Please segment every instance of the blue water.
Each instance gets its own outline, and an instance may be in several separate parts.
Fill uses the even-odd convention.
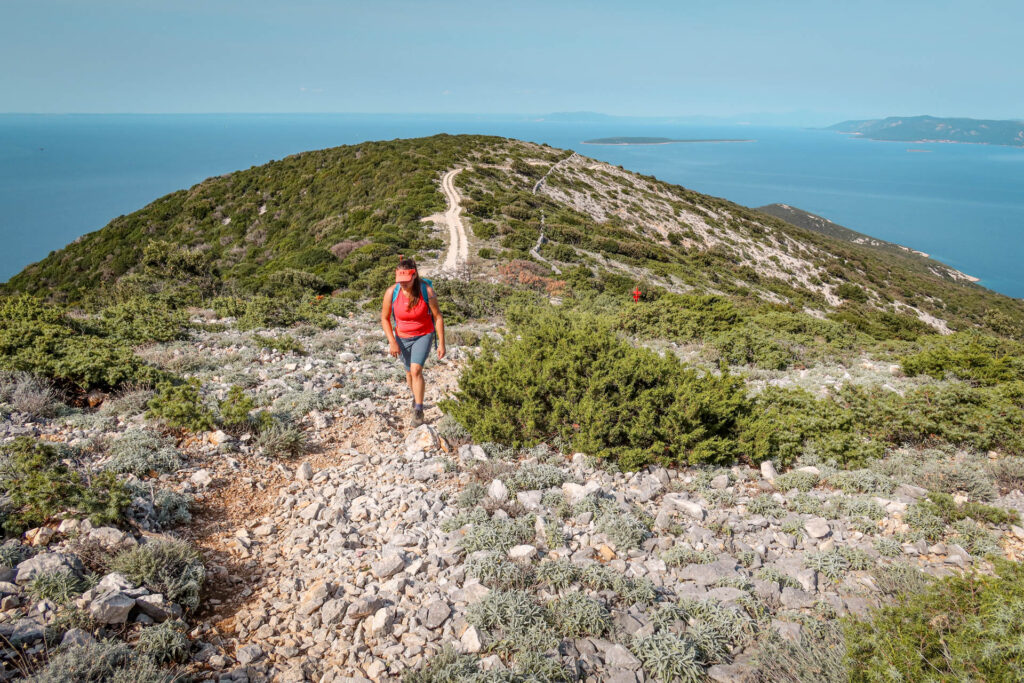
[[[296,152],[369,140],[414,137],[444,132],[496,134],[552,144],[751,207],[780,201],[816,213],[847,227],[921,250],[981,280],[983,285],[1012,296],[1024,296],[1024,149],[970,145],[873,142],[825,131],[741,126],[659,125],[611,120],[599,123],[546,122],[521,118],[366,115],[288,115],[46,116],[0,115],[0,280],[83,234],[101,227],[116,216],[136,210],[157,197],[212,176],[264,163]],[[754,138],[755,143],[598,146],[580,144],[584,139],[626,135],[660,136],[678,138]]]

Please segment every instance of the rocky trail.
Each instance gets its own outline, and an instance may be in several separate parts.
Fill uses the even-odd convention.
[[[189,615],[189,657],[182,667],[198,681],[386,681],[464,654],[471,668],[499,680],[557,665],[572,680],[638,682],[694,675],[721,681],[757,680],[764,644],[814,638],[824,622],[846,614],[861,615],[887,598],[896,582],[983,566],[986,551],[1021,557],[1024,530],[1007,524],[1000,534],[935,543],[905,539],[908,512],[927,491],[896,471],[857,470],[849,474],[811,465],[780,475],[773,466],[651,468],[623,473],[581,453],[563,452],[546,445],[524,450],[471,442],[435,405],[453,392],[468,350],[452,345],[447,359],[427,365],[427,424],[411,430],[405,377],[386,351],[373,316],[353,315],[333,330],[309,330],[300,338],[306,356],[254,348],[252,333],[210,332],[152,349],[149,356],[187,368],[215,397],[232,383],[244,383],[260,403],[288,413],[309,444],[305,454],[291,459],[247,439],[210,432],[176,443],[184,464],[159,482],[194,497],[193,522],[173,532],[198,543],[208,570],[200,607]],[[37,555],[8,570],[0,608],[0,636],[32,639],[53,612],[25,591],[31,577],[46,567],[78,567],[71,558],[83,539],[117,549],[156,537],[79,523],[48,531]],[[82,413],[73,419],[34,420],[14,414],[0,422],[0,438],[27,434],[67,442],[114,441],[147,423],[141,413]],[[113,574],[79,599],[80,607],[113,628],[166,618],[178,608]],[[857,381],[897,382],[884,366],[849,368]],[[1024,510],[1024,494],[1016,490],[992,503]],[[707,654],[686,664],[692,641],[704,643]]]

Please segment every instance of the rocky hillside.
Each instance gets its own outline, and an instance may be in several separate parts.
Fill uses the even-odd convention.
[[[888,252],[897,257],[909,257],[912,261],[925,262],[928,268],[935,276],[955,281],[975,282],[977,279],[929,258],[928,254],[902,245],[875,238],[837,224],[823,217],[786,204],[773,204],[757,207],[757,211],[777,217],[793,225],[826,235],[847,242],[870,247]]]
[[[474,443],[436,404],[452,394],[473,347],[454,345],[447,360],[430,364],[426,427],[407,429],[408,393],[372,317],[353,316],[334,329],[246,330],[212,316],[201,324],[223,327],[145,349],[146,360],[199,382],[205,404],[215,406],[236,386],[292,426],[292,438],[241,431],[175,432],[152,414],[152,390],[128,387],[93,409],[71,407],[37,395],[44,387],[24,375],[5,378],[0,439],[27,438],[74,449],[80,467],[126,473],[131,499],[123,520],[54,519],[3,546],[6,574],[0,632],[33,657],[50,644],[49,680],[80,680],[84,657],[101,657],[108,677],[121,670],[137,680],[162,680],[146,668],[153,657],[201,680],[304,681],[378,680],[616,680],[806,680],[822,645],[841,654],[843,645],[834,620],[848,614],[865,618],[871,608],[939,577],[988,565],[990,552],[1018,559],[1024,551],[1024,531],[1012,524],[1024,506],[1019,460],[1000,460],[994,453],[901,447],[859,469],[804,464],[782,474],[769,462],[718,467],[659,467],[624,473],[599,459],[544,444],[521,450],[494,443]],[[850,366],[776,374],[770,383],[808,386],[818,393],[848,381],[905,392],[921,384],[886,364],[864,359]],[[133,563],[142,549],[160,548],[172,537],[195,543],[199,593]],[[814,680],[846,680],[838,654]],[[134,648],[117,655],[101,640],[117,634]],[[494,334],[491,326],[477,323],[458,332],[465,337]],[[18,655],[5,649],[7,671],[17,671]],[[155,564],[183,562],[158,554]]]
[[[10,281],[0,307],[0,680],[161,683],[186,677],[199,681],[832,681],[928,678],[1003,680],[1020,669],[1024,580],[1024,313],[1019,302],[932,270],[925,259],[851,242],[567,152],[499,138],[441,136],[312,152],[219,178],[162,199],[55,253]],[[415,255],[433,278],[446,324],[448,356],[427,361],[427,425],[409,428],[410,392],[379,327],[380,299],[399,253]]]
[[[464,169],[455,178],[472,231],[469,264],[484,279],[497,279],[498,264],[530,259],[559,270],[582,266],[576,286],[626,291],[639,282],[673,292],[699,291],[759,299],[826,314],[849,300],[838,290],[865,292],[869,309],[916,317],[942,331],[988,325],[993,311],[1022,316],[1024,304],[948,276],[955,271],[800,228],[724,200],[700,194],[575,154],[513,140],[475,136],[437,136],[430,138],[364,144],[305,153],[207,181],[165,197],[82,238],[22,271],[4,286],[7,292],[32,292],[77,301],[128,275],[140,278],[156,262],[166,262],[166,244],[180,251],[163,278],[189,278],[206,294],[227,291],[272,293],[294,283],[315,292],[348,291],[359,297],[377,293],[387,284],[387,273],[398,254],[418,254],[426,262],[439,258],[446,235],[438,222],[422,222],[446,205],[437,185],[445,170]],[[546,243],[535,259],[529,252],[543,233]]]

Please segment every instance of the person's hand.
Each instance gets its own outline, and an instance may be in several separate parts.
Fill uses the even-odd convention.
[[[389,355],[395,358],[399,357],[400,351],[399,346],[396,341],[390,341],[389,344],[389,352],[388,350]]]
[[[439,360],[444,358],[446,354],[446,348],[444,343],[440,343],[437,352],[437,356]]]

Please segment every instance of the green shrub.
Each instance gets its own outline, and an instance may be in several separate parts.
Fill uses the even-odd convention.
[[[446,683],[476,680],[485,681],[479,668],[478,659],[472,655],[459,655],[451,644],[445,644],[440,653],[430,658],[425,658],[425,665],[420,669],[407,671],[402,678],[403,683]]]
[[[676,545],[662,553],[662,559],[668,566],[677,567],[681,567],[692,564],[708,564],[715,561],[716,557],[714,553],[708,550],[699,551],[684,545]]]
[[[165,342],[184,337],[188,319],[184,312],[172,309],[166,301],[155,297],[134,297],[104,308],[99,315],[98,324],[107,337],[133,345],[151,342]]]
[[[218,402],[219,421],[226,430],[234,434],[251,433],[270,428],[273,422],[272,416],[266,411],[254,413],[256,406],[254,401],[240,386],[232,385],[229,389],[225,399]]]
[[[136,643],[136,652],[151,658],[155,662],[161,664],[186,661],[189,653],[190,642],[186,634],[187,626],[183,621],[169,620],[157,625],[148,627],[142,630]]]
[[[134,474],[138,477],[146,477],[153,473],[171,473],[180,468],[183,463],[180,454],[173,445],[156,433],[141,429],[130,429],[112,443],[109,450],[110,458],[104,468],[113,472]]]
[[[156,369],[145,365],[125,341],[104,336],[103,330],[92,327],[85,321],[72,318],[61,307],[27,296],[0,300],[0,370],[29,372],[86,390],[95,388],[110,389],[129,381],[152,382],[162,375]]]
[[[581,572],[579,568],[569,560],[565,558],[541,563],[536,567],[536,581],[555,590],[562,590],[567,588],[579,579]]]
[[[257,334],[253,336],[253,340],[258,347],[277,351],[285,354],[290,353],[294,353],[298,355],[306,355],[305,349],[295,338],[290,335],[281,335],[275,337]]]
[[[459,541],[460,545],[469,553],[481,550],[490,550],[505,552],[513,546],[526,543],[535,538],[535,518],[532,514],[516,519],[490,519],[473,522],[471,527]]]
[[[28,592],[37,600],[49,600],[58,605],[65,605],[84,592],[88,587],[87,583],[70,570],[62,569],[36,575],[28,586]]]
[[[845,282],[836,287],[835,294],[843,299],[860,303],[867,303],[869,298],[868,293],[861,287],[851,283]]]
[[[736,422],[747,406],[740,379],[729,376],[704,376],[683,366],[677,361],[622,342],[598,320],[546,310],[536,310],[512,316],[513,329],[498,348],[486,342],[482,353],[469,362],[462,374],[457,400],[446,403],[445,410],[466,426],[476,441],[497,441],[518,446],[540,443],[558,435],[578,449],[618,460],[624,467],[635,468],[652,461],[669,463],[728,462],[735,454],[733,440]]]
[[[808,492],[816,486],[820,478],[818,474],[806,471],[793,470],[778,476],[772,484],[778,491],[788,491],[794,488],[802,492]]]
[[[758,667],[758,680],[767,683],[847,683],[848,676],[844,660],[846,650],[841,629],[831,622],[825,622],[815,632],[803,627],[796,642],[785,639],[773,630],[759,642],[756,660]]]
[[[114,640],[96,642],[86,645],[76,645],[51,656],[46,667],[31,679],[35,683],[105,683],[113,678],[115,672],[129,665],[131,658],[131,649],[127,644]]]
[[[660,632],[647,636],[634,639],[629,647],[633,653],[641,662],[645,670],[658,680],[665,681],[681,681],[685,683],[697,683],[704,680],[704,668],[702,659],[694,641],[686,636],[679,636],[666,632]]]
[[[198,381],[194,380],[188,382],[173,384],[169,382],[161,382],[157,387],[157,393],[148,403],[147,417],[162,420],[168,427],[185,429],[195,432],[207,431],[214,428],[213,414],[203,404],[200,397]]]
[[[848,622],[846,626],[847,663],[851,681],[904,680],[982,680],[995,682],[1019,680],[1019,672],[1024,669],[1024,649],[1020,646],[1024,635],[1024,565],[1003,560],[995,560],[995,576],[969,575],[951,577],[934,582],[922,592],[901,596],[896,604],[882,607],[865,620]]]
[[[557,632],[564,637],[601,636],[608,631],[611,625],[611,619],[609,613],[602,605],[579,592],[570,592],[554,600],[547,605]]]
[[[522,491],[553,488],[559,486],[568,479],[568,475],[557,466],[544,464],[527,463],[520,466],[509,475],[503,478],[511,493]]]
[[[650,534],[649,528],[633,515],[619,510],[605,512],[596,520],[595,524],[597,532],[606,534],[611,542],[619,549],[631,549],[639,547]]]
[[[280,423],[275,421],[261,431],[256,441],[256,446],[266,455],[272,457],[297,458],[306,452],[308,446],[306,437],[302,430],[293,425]]]
[[[993,385],[1006,382],[1024,380],[1024,344],[980,334],[976,332],[962,332],[927,340],[923,351],[905,356],[900,360],[904,371],[909,377],[925,374],[942,380],[947,374],[982,385]]]
[[[493,589],[504,590],[525,588],[532,583],[533,577],[528,567],[507,560],[503,552],[488,552],[478,557],[472,557],[466,561],[465,566],[467,573],[475,577],[484,585]]]
[[[88,517],[93,524],[103,525],[116,523],[122,519],[124,510],[130,501],[127,490],[111,472],[83,474],[72,469],[62,462],[60,452],[54,447],[27,437],[20,437],[1,447],[3,476],[0,476],[0,488],[9,498],[4,526],[6,534],[19,534],[30,528],[37,527],[63,513],[71,515]]]
[[[531,651],[542,653],[553,649],[558,645],[559,639],[551,626],[549,613],[528,593],[521,591],[508,591],[492,590],[479,601],[469,606],[466,618],[470,624],[480,629],[498,643],[496,647],[514,652]]]
[[[152,591],[163,594],[169,601],[176,602],[189,609],[198,608],[200,591],[205,578],[205,569],[199,553],[189,543],[179,540],[153,540],[135,548],[123,551],[112,559],[110,569],[122,573],[136,585],[144,585]]]

